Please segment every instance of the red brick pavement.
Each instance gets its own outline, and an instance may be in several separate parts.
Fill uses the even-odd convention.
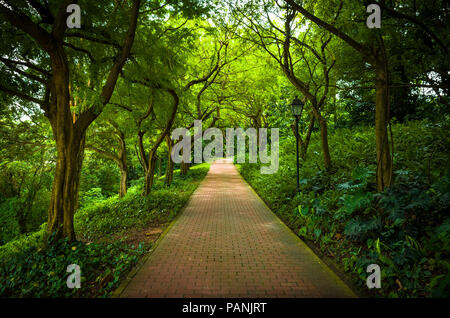
[[[223,159],[212,164],[209,173],[192,196],[187,206],[175,223],[119,296],[123,297],[355,297],[352,291],[297,237],[274,215],[241,177],[233,164]]]

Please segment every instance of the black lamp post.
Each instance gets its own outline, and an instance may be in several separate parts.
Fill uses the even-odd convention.
[[[295,128],[296,146],[297,154],[296,158],[297,164],[297,184],[296,189],[298,193],[299,191],[299,156],[298,129],[298,125],[299,119],[301,116],[303,110],[304,104],[296,95],[291,105],[291,109],[292,113],[295,118]]]

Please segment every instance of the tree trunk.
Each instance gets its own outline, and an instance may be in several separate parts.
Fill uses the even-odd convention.
[[[388,87],[388,73],[385,62],[382,58],[378,58],[375,66],[376,72],[376,103],[375,126],[376,142],[377,164],[376,177],[377,175],[377,189],[379,192],[383,191],[386,187],[390,186],[392,181],[392,160],[389,145],[388,134],[387,129],[389,120]]]
[[[180,175],[184,176],[185,174],[186,176],[186,171],[184,162],[181,162],[180,165]]]
[[[165,137],[168,148],[168,162],[166,170],[165,180],[165,184],[168,186],[170,186],[172,182],[173,178],[174,163],[171,158],[171,155],[173,146],[173,142],[170,137],[168,135]]]
[[[144,147],[143,142],[143,137],[145,133],[146,132],[140,131],[138,133],[138,141],[139,153],[138,158],[141,165],[145,173],[146,175],[148,166],[147,158]]]
[[[90,107],[81,113],[76,122],[71,113],[70,108],[69,70],[67,57],[64,51],[64,34],[66,30],[66,22],[67,16],[66,11],[67,1],[63,1],[57,12],[50,33],[21,12],[15,12],[16,8],[8,9],[2,4],[0,8],[0,13],[14,26],[28,34],[49,56],[51,67],[51,76],[46,83],[46,101],[37,101],[50,122],[56,145],[57,159],[55,173],[52,188],[52,193],[48,213],[47,234],[54,234],[55,240],[65,237],[72,241],[76,240],[73,225],[73,218],[78,202],[78,195],[80,175],[84,152],[86,130],[89,126],[98,116],[103,108],[99,107]],[[130,23],[124,42],[116,56],[101,91],[100,101],[103,107],[108,103],[113,92],[120,72],[129,55],[134,39],[139,12],[140,0],[135,0],[132,7]],[[35,98],[27,97],[27,99],[36,102]]]
[[[54,234],[56,240],[65,237],[72,241],[76,240],[73,223],[73,217],[78,204],[78,193],[80,176],[84,153],[84,134],[79,138],[72,135],[68,143],[62,143],[60,137],[62,133],[58,131],[57,138],[57,160],[48,216],[47,230],[48,234]]]
[[[158,177],[161,177],[163,175],[162,168],[162,158],[158,156]]]
[[[148,195],[151,191],[151,188],[153,184],[156,162],[156,154],[160,144],[164,139],[168,137],[171,128],[175,119],[179,103],[179,97],[175,90],[170,88],[164,89],[172,96],[173,100],[173,106],[172,111],[163,131],[159,135],[156,140],[152,148],[149,153],[148,161],[145,162],[145,152],[143,151],[142,138],[140,135],[139,146],[141,150],[141,154],[144,158],[143,160],[147,167],[146,171],[144,195]]]
[[[187,175],[187,174],[189,170],[190,165],[189,163],[181,162],[180,169],[180,174],[183,175]]]
[[[48,214],[47,233],[54,235],[55,240],[65,237],[72,241],[76,240],[73,223],[73,217],[78,204],[78,193],[81,168],[84,155],[85,135],[85,130],[75,127],[70,109],[69,72],[66,56],[62,45],[57,45],[55,54],[52,57],[52,65],[53,75],[50,84],[51,94],[51,98],[50,102],[52,106],[46,114],[50,121],[56,145],[57,159],[50,203]]]
[[[392,155],[389,148],[389,144],[387,130],[388,123],[390,119],[389,110],[388,75],[387,59],[382,36],[380,38],[383,52],[382,54],[374,52],[371,48],[360,43],[341,30],[337,29],[334,25],[327,23],[305,9],[295,1],[291,0],[286,0],[292,7],[303,15],[308,19],[342,39],[362,55],[366,61],[370,63],[375,68],[376,76],[376,102],[375,127],[376,141],[377,163],[377,190],[382,191],[392,183]]]
[[[165,184],[168,186],[170,186],[173,180],[174,168],[174,163],[170,157],[168,160],[168,163],[166,171]]]
[[[122,168],[120,168],[121,174],[120,185],[119,194],[119,198],[123,198],[126,195],[127,191],[127,168],[126,166]]]
[[[149,157],[149,165],[147,171],[146,169],[145,186],[145,195],[148,195],[151,191],[152,185],[153,187],[154,178],[156,163],[156,153],[155,155],[156,149],[155,151],[151,151]]]
[[[322,147],[324,159],[324,165],[326,170],[329,170],[331,167],[331,159],[328,142],[327,124],[325,119],[321,116],[318,118],[319,126],[320,126],[321,140]]]

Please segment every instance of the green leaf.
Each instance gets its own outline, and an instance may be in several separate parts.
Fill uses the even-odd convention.
[[[301,207],[300,205],[301,210],[300,208],[300,211],[303,216],[306,216],[309,212],[310,209],[309,206]]]

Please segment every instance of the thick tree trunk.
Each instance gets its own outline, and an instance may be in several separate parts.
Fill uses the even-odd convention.
[[[73,217],[78,204],[78,193],[80,176],[84,153],[84,134],[79,138],[71,138],[70,142],[66,143],[61,143],[61,139],[57,138],[57,157],[56,170],[52,188],[52,192],[48,216],[47,230],[48,234],[54,234],[55,239],[65,237],[72,241],[76,240],[73,223]]]
[[[29,96],[27,99],[38,103],[44,111],[50,122],[56,144],[57,159],[48,214],[47,233],[54,234],[55,240],[65,237],[72,241],[76,240],[73,225],[73,218],[78,202],[78,194],[80,175],[84,153],[85,133],[90,124],[97,118],[101,110],[91,107],[81,113],[76,122],[71,113],[70,108],[69,71],[67,58],[64,51],[64,34],[66,30],[66,11],[67,1],[63,1],[60,7],[49,32],[21,12],[17,13],[14,6],[10,9],[0,4],[0,13],[14,26],[28,34],[49,56],[51,64],[51,76],[46,85],[49,90],[44,101],[37,101]],[[140,0],[135,0],[132,7],[130,23],[124,42],[115,58],[99,97],[103,106],[108,103],[113,92],[120,72],[129,55],[134,39],[139,12]]]
[[[324,166],[327,171],[331,168],[331,157],[328,142],[328,140],[327,123],[324,117],[322,116],[318,107],[315,99],[313,99],[309,101],[313,104],[313,108],[312,106],[314,116],[315,116],[320,128],[321,138],[322,151],[324,159]]]
[[[120,185],[119,194],[119,198],[123,198],[126,195],[127,191],[127,168],[126,165],[123,169],[121,166],[121,174]]]
[[[375,66],[376,72],[376,105],[375,124],[376,142],[377,164],[377,169],[376,173],[377,179],[377,189],[379,192],[383,191],[386,187],[390,186],[392,181],[392,159],[389,144],[388,133],[387,129],[389,120],[388,87],[388,73],[384,59],[378,58]]]
[[[53,234],[56,240],[65,237],[72,241],[76,240],[73,223],[73,217],[78,204],[78,192],[81,169],[84,154],[85,136],[85,130],[76,128],[74,124],[70,108],[69,73],[66,56],[64,51],[62,45],[56,47],[56,51],[52,57],[52,64],[53,76],[50,84],[51,94],[51,98],[50,102],[52,106],[46,114],[50,121],[55,141],[56,141],[57,159],[50,203],[48,214],[47,231],[48,234]]]

